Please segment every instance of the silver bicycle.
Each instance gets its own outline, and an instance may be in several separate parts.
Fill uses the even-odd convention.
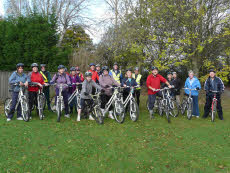
[[[21,107],[21,111],[23,120],[27,122],[29,121],[29,109],[28,105],[27,96],[23,93],[25,92],[23,92],[25,88],[24,86],[20,86],[20,89],[17,102],[15,109],[16,111],[20,103]],[[6,118],[8,118],[8,117],[12,103],[12,99],[11,98],[7,98],[4,103],[4,110]],[[13,86],[17,86],[20,84],[13,84]]]

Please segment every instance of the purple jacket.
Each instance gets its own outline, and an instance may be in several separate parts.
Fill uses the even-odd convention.
[[[82,82],[79,76],[77,75],[74,76],[70,75],[69,77],[71,84],[76,83],[82,83]],[[70,93],[73,93],[76,89],[76,85],[74,85],[70,88],[69,92],[70,90]]]
[[[70,85],[71,84],[70,81],[69,76],[67,74],[63,73],[62,75],[59,73],[58,73],[54,75],[50,83],[56,83],[57,84],[56,87],[57,88],[59,89],[60,88],[60,84],[66,84]],[[63,89],[64,90],[68,89],[68,86],[64,86]]]

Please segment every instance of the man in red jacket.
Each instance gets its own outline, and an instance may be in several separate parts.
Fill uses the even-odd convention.
[[[42,88],[45,83],[44,82],[43,77],[38,71],[38,65],[37,63],[33,63],[31,66],[32,68],[32,72],[30,72],[28,76],[28,80],[29,84],[37,83],[37,86],[30,86],[28,87],[29,95],[29,105],[30,119],[32,119],[31,114],[31,113],[34,103],[37,107],[37,94],[39,89]]]
[[[92,73],[92,80],[94,80],[97,84],[99,81],[99,76],[96,70],[95,69],[95,65],[96,64],[92,63],[89,65],[90,69],[90,70],[87,71]]]
[[[151,69],[152,69],[152,74],[148,76],[146,83],[148,90],[148,95],[149,103],[148,108],[149,106],[150,119],[152,119],[154,118],[153,111],[154,106],[155,102],[156,96],[159,95],[159,91],[155,91],[158,89],[160,89],[161,85],[161,83],[163,83],[167,84],[169,88],[173,88],[172,87],[166,79],[159,74],[158,73],[158,68],[153,66]]]

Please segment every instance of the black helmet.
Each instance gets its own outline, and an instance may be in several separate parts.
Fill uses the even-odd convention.
[[[86,72],[85,75],[85,77],[92,76],[92,73],[90,72]]]
[[[40,64],[40,67],[46,67],[46,64]]]
[[[63,65],[59,65],[58,68],[58,70],[63,69],[65,69],[65,66]]]
[[[172,72],[168,72],[167,75],[172,75]]]
[[[24,64],[22,63],[18,63],[16,66],[16,68],[23,67],[24,69]]]
[[[38,64],[36,63],[32,63],[31,65],[32,69],[34,67],[38,67]]]
[[[108,66],[104,66],[102,69],[102,71],[106,70],[109,71],[109,70]]]
[[[159,69],[155,66],[152,66],[151,69],[153,70],[157,70]]]
[[[211,69],[210,68],[209,73],[212,72],[216,73],[217,72],[213,69]]]
[[[95,66],[95,64],[94,63],[90,63],[89,66],[92,67],[90,66]]]
[[[129,68],[125,71],[128,72],[128,71],[132,72],[132,70],[133,69]]]
[[[117,61],[116,63],[115,61],[114,65],[118,65]]]
[[[76,68],[75,67],[71,67],[70,70],[71,71],[76,71]]]

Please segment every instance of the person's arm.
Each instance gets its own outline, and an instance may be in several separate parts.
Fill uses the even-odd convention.
[[[102,88],[100,88],[102,87],[97,84],[95,83],[97,82],[92,81],[92,83],[93,87],[97,88],[100,92]]]
[[[46,84],[45,83],[42,75],[40,73],[41,83],[40,81],[41,85],[42,85]]]
[[[224,84],[221,78],[219,78],[220,82],[220,92],[223,92],[225,88]]]
[[[133,86],[137,86],[138,85],[135,79],[131,79],[133,80]]]
[[[55,83],[56,75],[57,74],[55,74],[50,82],[51,84]]]
[[[121,72],[120,78],[120,82],[122,82],[123,78],[123,76]]]
[[[199,80],[197,78],[198,82],[196,90],[197,89],[199,89],[197,88],[201,89],[201,85]]]
[[[160,80],[161,82],[166,84],[169,88],[173,88],[172,87],[168,81],[162,76],[160,76]]]
[[[28,83],[29,83],[33,82],[31,81],[31,77],[32,73],[30,72],[28,75]]]
[[[102,77],[103,79],[102,74],[99,78],[99,83],[101,87],[105,88],[106,84],[104,83]]]
[[[122,85],[120,84],[111,76],[113,83],[113,85],[118,86]]]
[[[208,82],[208,78],[205,82],[204,86],[204,90],[207,92],[209,92]]]
[[[16,73],[14,72],[13,72],[10,77],[9,80],[9,84],[14,84],[19,82],[16,77]]]
[[[51,77],[50,72],[46,72],[48,73],[47,77],[48,81],[48,84],[51,80]]]
[[[70,85],[71,83],[69,77],[70,76],[66,76],[67,84]]]

